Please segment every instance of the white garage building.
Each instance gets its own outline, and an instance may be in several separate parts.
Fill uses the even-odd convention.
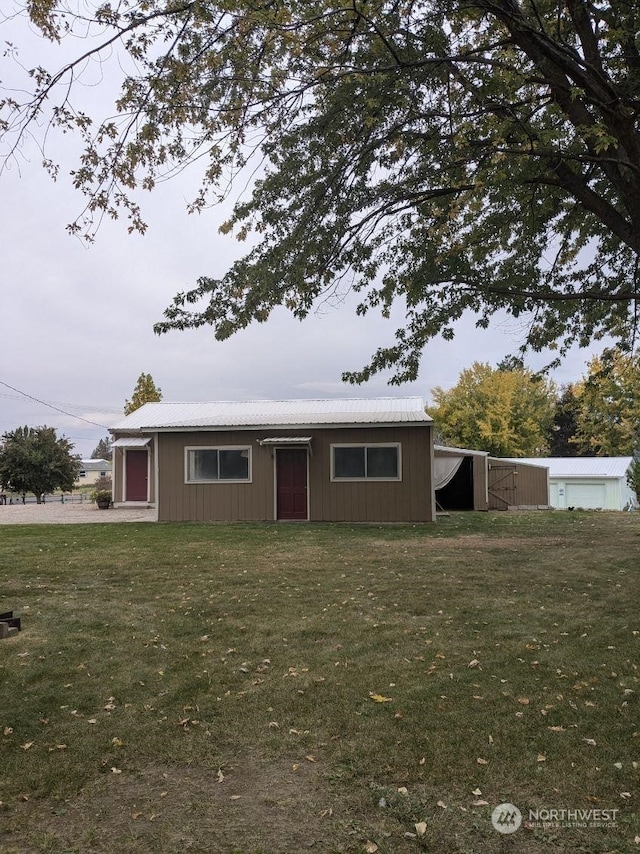
[[[589,509],[623,510],[636,504],[635,495],[627,483],[627,473],[633,462],[633,457],[567,457],[563,458],[536,458],[519,460],[519,462],[547,467],[549,482],[549,502],[551,506],[560,509],[576,508]]]

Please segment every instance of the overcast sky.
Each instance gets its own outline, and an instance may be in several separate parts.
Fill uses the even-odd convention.
[[[362,319],[354,315],[355,298],[340,306],[324,305],[302,324],[281,309],[265,324],[253,326],[225,342],[216,342],[210,328],[155,337],[152,328],[176,293],[193,286],[198,275],[221,276],[242,248],[233,238],[220,236],[217,230],[229,209],[213,208],[200,215],[188,215],[185,208],[194,187],[189,175],[162,186],[146,198],[144,212],[149,228],[145,236],[127,234],[126,221],[103,223],[94,244],[87,248],[79,239],[68,236],[65,227],[82,209],[83,201],[63,172],[55,184],[41,168],[37,147],[25,148],[20,169],[15,165],[0,176],[1,243],[0,434],[24,424],[53,426],[74,442],[76,452],[87,458],[109,426],[118,420],[141,372],[150,373],[167,401],[188,401],[348,396],[421,395],[428,401],[433,386],[452,387],[463,369],[475,360],[495,363],[518,347],[522,331],[514,320],[494,324],[488,332],[475,330],[472,318],[462,323],[454,342],[434,341],[425,350],[418,381],[406,386],[387,386],[388,375],[380,375],[361,387],[341,383],[341,371],[361,368],[379,345],[393,343],[393,332],[403,319],[398,315],[388,322],[372,314]],[[592,351],[575,351],[553,376],[560,384],[581,378]],[[54,144],[62,157],[73,143],[64,139]],[[541,367],[546,357],[531,358],[531,368]]]

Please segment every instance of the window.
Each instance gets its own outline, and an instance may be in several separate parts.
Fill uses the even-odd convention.
[[[332,480],[401,480],[400,451],[400,444],[378,444],[374,445],[332,445],[332,467],[331,474]]]
[[[86,477],[86,471],[84,470],[80,470],[79,473],[79,477],[81,478]]]
[[[186,483],[217,482],[222,481],[227,482],[250,481],[250,447],[226,447],[222,448],[186,448]]]

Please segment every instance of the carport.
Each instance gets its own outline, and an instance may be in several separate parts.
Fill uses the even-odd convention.
[[[434,483],[437,509],[442,511],[473,510],[546,509],[549,505],[549,494],[547,470],[543,464],[533,464],[528,461],[512,460],[490,457],[488,452],[437,445],[434,448]]]

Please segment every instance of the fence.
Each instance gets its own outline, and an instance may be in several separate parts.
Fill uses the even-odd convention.
[[[67,493],[51,495],[44,495],[43,498],[44,503],[93,503],[89,492],[80,492],[78,493]],[[9,505],[18,504],[33,504],[37,503],[36,496],[31,494],[24,495],[7,493],[0,495],[0,503]]]

